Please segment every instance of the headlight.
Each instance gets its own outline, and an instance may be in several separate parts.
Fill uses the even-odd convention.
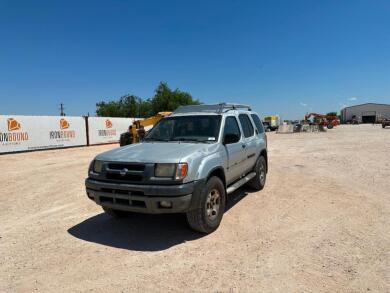
[[[102,161],[95,160],[93,164],[93,172],[97,173],[101,173],[102,169]]]
[[[180,180],[186,177],[188,169],[188,165],[186,163],[174,164],[167,163],[164,163],[160,164],[156,164],[155,167],[155,177],[161,177],[172,178],[176,180]]]
[[[176,168],[176,164],[168,164],[165,163],[161,164],[156,164],[155,167],[155,176],[158,177],[173,177],[175,173]]]

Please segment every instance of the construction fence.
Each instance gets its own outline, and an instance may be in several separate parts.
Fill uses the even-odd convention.
[[[125,132],[132,123],[140,118],[123,118],[101,117],[41,116],[0,115],[0,154],[7,153],[48,149],[62,148],[80,146],[85,146],[118,142],[121,133]]]

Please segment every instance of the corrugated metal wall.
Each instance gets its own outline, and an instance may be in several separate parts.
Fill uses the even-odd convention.
[[[375,116],[375,121],[379,121],[384,118],[386,118],[390,119],[390,105],[380,104],[373,104],[369,103],[371,104],[365,104],[354,106],[344,108],[341,112],[342,119],[342,123],[345,123],[351,121],[353,116],[355,115],[359,122],[360,123],[362,123],[364,119],[364,116]]]

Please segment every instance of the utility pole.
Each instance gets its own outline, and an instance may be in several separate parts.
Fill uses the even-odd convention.
[[[138,103],[139,101],[138,106],[138,118],[142,117],[141,116],[141,105],[142,101],[140,97],[139,99]]]
[[[64,105],[63,103],[60,103],[60,116],[66,116],[65,112],[64,114],[64,108],[65,110]]]

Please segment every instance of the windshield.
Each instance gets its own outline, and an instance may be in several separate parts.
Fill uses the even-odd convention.
[[[145,141],[178,141],[201,142],[216,142],[218,139],[220,127],[221,115],[197,115],[195,116],[189,116],[167,117],[161,120],[150,132],[145,139]]]

